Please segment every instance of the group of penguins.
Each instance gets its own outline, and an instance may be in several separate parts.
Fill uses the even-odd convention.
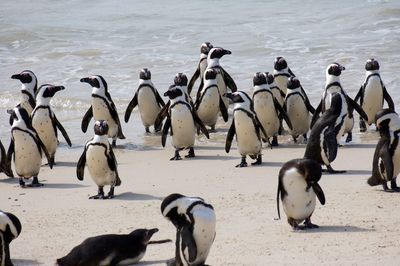
[[[229,106],[233,104],[233,118],[226,137],[225,150],[229,152],[235,134],[239,153],[242,157],[237,167],[247,167],[247,155],[255,160],[252,165],[262,164],[262,143],[268,142],[270,146],[278,146],[278,135],[283,133],[283,120],[295,143],[300,136],[307,143],[304,158],[290,160],[280,169],[277,196],[277,209],[280,217],[279,197],[289,223],[294,230],[317,228],[310,220],[318,198],[321,204],[325,204],[325,195],[318,183],[323,171],[334,173],[345,172],[332,169],[331,164],[336,159],[340,138],[347,133],[346,142],[351,141],[354,122],[353,110],[360,114],[360,132],[366,132],[369,125],[374,124],[381,135],[374,154],[372,174],[368,181],[370,186],[383,185],[384,191],[399,191],[395,180],[400,170],[400,150],[398,146],[400,129],[400,118],[379,74],[379,62],[373,58],[366,61],[366,77],[354,100],[350,98],[341,85],[340,76],[345,67],[337,63],[330,64],[326,69],[326,83],[322,98],[316,109],[311,105],[305,91],[283,57],[275,58],[273,73],[257,72],[253,78],[253,93],[251,97],[245,92],[238,90],[233,79],[220,64],[220,59],[230,51],[206,42],[201,45],[199,65],[190,80],[182,72],[175,75],[174,82],[163,95],[169,98],[166,104],[151,81],[151,72],[145,68],[140,71],[139,85],[125,112],[124,118],[127,123],[134,108],[138,106],[141,119],[147,133],[153,126],[155,132],[161,131],[161,145],[165,146],[168,133],[172,138],[172,145],[176,150],[171,160],[181,160],[180,151],[188,148],[187,157],[195,157],[194,147],[196,134],[203,134],[209,139],[209,132],[213,132],[220,116],[227,123]],[[50,107],[50,98],[65,87],[45,84],[37,88],[37,78],[32,71],[26,70],[11,77],[22,82],[22,101],[10,111],[11,141],[8,151],[1,145],[1,171],[13,178],[12,161],[21,187],[36,187],[43,185],[37,180],[44,152],[51,169],[55,163],[55,155],[58,144],[57,130],[61,132],[70,147],[71,142],[65,130]],[[108,91],[107,83],[102,76],[96,75],[79,80],[92,86],[91,105],[82,120],[81,129],[86,132],[90,121],[94,118],[94,136],[85,146],[76,168],[77,178],[83,181],[85,165],[98,188],[98,193],[90,199],[109,199],[114,197],[114,187],[121,184],[117,168],[117,163],[113,150],[118,139],[125,139],[115,105]],[[204,265],[215,237],[216,219],[213,206],[198,197],[190,197],[175,193],[165,197],[161,204],[161,212],[176,228],[176,257],[167,262],[168,265]],[[124,265],[138,262],[144,255],[148,244],[164,243],[171,240],[149,241],[158,228],[148,229],[138,229],[126,235],[104,235],[88,238],[64,257],[57,260],[57,265]],[[21,224],[15,215],[0,211],[0,265],[12,265],[8,244],[21,233]],[[195,100],[190,96],[197,79],[201,80]],[[108,194],[103,193],[106,185],[111,186]],[[27,186],[24,179],[34,178]],[[383,109],[384,101],[388,103],[388,108]],[[391,182],[391,189],[388,188],[387,182]],[[110,146],[108,138],[113,138]]]

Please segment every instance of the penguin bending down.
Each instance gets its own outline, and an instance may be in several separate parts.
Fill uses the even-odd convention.
[[[313,116],[311,123],[311,128],[312,128],[320,113],[324,113],[328,109],[331,107],[332,96],[334,93],[338,93],[343,96],[342,107],[347,110],[342,127],[338,132],[337,138],[338,143],[343,134],[348,134],[346,140],[346,144],[352,140],[352,130],[354,123],[353,110],[357,111],[363,119],[368,120],[368,116],[356,102],[348,96],[341,86],[340,79],[341,72],[346,69],[343,66],[337,63],[333,63],[327,66],[326,73],[326,82],[325,89],[323,93],[322,98]]]
[[[280,118],[283,118],[286,122],[290,129],[292,129],[292,125],[290,120],[286,112],[276,99],[273,94],[268,85],[266,77],[264,73],[258,72],[254,74],[253,81],[253,95],[252,99],[255,112],[262,126],[265,129],[266,135],[263,136],[267,139],[270,137],[274,138],[271,142],[272,146],[278,146],[278,134],[281,123],[280,122]]]
[[[107,135],[109,130],[107,122],[104,120],[95,121],[94,130],[95,135],[90,141],[86,143],[85,148],[77,164],[77,178],[82,181],[84,177],[84,169],[86,164],[87,164],[90,175],[98,187],[98,194],[88,198],[91,199],[110,199],[114,197],[114,187],[120,185],[121,183],[117,169],[117,162],[113,150],[108,141]],[[110,190],[107,196],[104,195],[104,191],[103,189],[105,185],[110,185]]]
[[[55,156],[56,150],[58,146],[57,129],[60,130],[66,141],[71,148],[71,142],[67,133],[62,125],[58,120],[54,113],[51,109],[50,105],[50,101],[56,92],[66,89],[62,86],[55,86],[47,84],[40,86],[40,87],[37,93],[36,100],[37,104],[35,108],[32,113],[32,126],[36,131],[40,139],[43,143],[49,153],[51,162],[54,166],[55,162]]]
[[[189,154],[185,157],[195,157],[194,148],[196,126],[200,129],[208,139],[210,137],[206,128],[191,105],[187,102],[186,94],[180,86],[171,85],[168,91],[164,95],[170,98],[166,121],[164,124],[162,135],[162,146],[165,147],[166,140],[168,132],[171,127],[170,134],[172,137],[172,144],[175,149],[175,155],[169,160],[181,160],[179,151],[183,149],[189,149]]]
[[[281,197],[282,205],[287,217],[288,223],[292,226],[293,230],[298,230],[318,228],[318,226],[311,223],[311,217],[315,209],[316,201],[316,196],[321,204],[325,205],[325,198],[324,193],[318,182],[321,177],[321,166],[316,161],[309,159],[303,158],[301,159],[295,159],[287,162],[280,168],[277,195],[277,206],[278,216],[280,220],[279,196]],[[304,222],[304,226],[298,226],[303,220]]]
[[[17,107],[7,111],[11,116],[13,122],[11,130],[11,140],[7,155],[9,161],[11,161],[13,155],[15,167],[15,171],[20,178],[19,183],[21,187],[25,187],[24,179],[28,179],[33,177],[33,182],[27,186],[30,187],[35,187],[44,186],[38,180],[38,175],[40,170],[42,159],[42,150],[47,158],[49,166],[52,170],[53,163],[46,147],[40,139],[36,131],[32,126],[31,119],[27,111],[21,107]]]
[[[0,211],[0,266],[12,266],[13,264],[11,260],[10,251],[9,247],[10,243],[20,235],[22,228],[20,221],[16,216],[11,213]]]
[[[377,112],[383,109],[384,100],[386,100],[389,108],[395,111],[395,107],[393,101],[391,97],[388,93],[384,84],[380,76],[379,69],[379,65],[378,61],[372,58],[372,59],[367,60],[365,67],[366,73],[366,77],[354,100],[356,102],[360,99],[360,104],[362,108],[368,116],[368,120],[364,121],[361,117],[359,123],[361,132],[367,131],[366,122],[370,125],[374,122],[375,116]]]
[[[397,186],[396,181],[397,176],[400,172],[400,149],[399,145],[400,129],[400,118],[397,113],[390,109],[383,109],[377,113],[375,123],[380,132],[381,137],[377,144],[375,151],[373,160],[372,175],[368,180],[368,185],[374,186],[382,184],[385,191],[400,191],[400,188]],[[387,182],[391,182],[391,190],[388,189]]]
[[[176,251],[175,258],[170,261],[167,265],[182,266],[191,266],[204,265],[216,235],[216,218],[213,206],[205,202],[202,198],[196,197],[188,197],[175,193],[166,197],[161,204],[161,212],[163,216],[173,223],[177,230],[176,237]]]
[[[57,265],[62,266],[78,266],[117,265],[129,265],[137,263],[144,257],[148,244],[159,244],[169,242],[172,240],[150,241],[150,240],[154,233],[158,232],[157,228],[152,229],[137,229],[128,234],[110,234],[97,236],[88,238],[79,245],[75,247],[64,257],[57,259]]]
[[[236,167],[247,167],[246,156],[247,155],[256,160],[252,165],[260,165],[262,162],[262,153],[261,134],[267,136],[266,132],[258,118],[255,112],[251,98],[243,91],[238,91],[231,94],[226,94],[225,96],[231,99],[234,103],[233,118],[232,123],[228,131],[225,146],[225,151],[229,153],[234,135],[236,134],[236,138],[238,150],[242,157],[240,164],[236,165]],[[268,138],[263,138],[264,143],[268,141]]]
[[[209,52],[213,47],[213,45],[209,42],[205,42],[201,44],[200,53],[200,59],[196,70],[189,82],[188,89],[188,94],[190,95],[194,85],[197,79],[200,77],[200,86],[198,87],[203,87],[203,81],[204,73],[207,67],[207,57]],[[199,92],[202,89],[198,89]]]
[[[227,122],[228,120],[228,111],[224,103],[222,96],[219,91],[216,79],[217,73],[214,69],[207,69],[204,74],[204,85],[201,91],[199,96],[196,100],[195,105],[196,113],[197,111],[199,117],[204,124],[210,126],[212,131],[215,131],[215,127],[218,117],[219,110],[221,113],[224,121]]]
[[[296,77],[288,66],[287,61],[282,57],[276,57],[274,61],[274,68],[273,73],[274,79],[277,85],[284,95],[286,95],[288,78],[292,77]]]
[[[165,104],[163,100],[154,86],[151,80],[151,72],[146,67],[140,71],[140,75],[139,86],[135,93],[134,97],[130,102],[126,110],[125,115],[125,122],[128,122],[133,109],[138,105],[142,123],[144,126],[147,133],[150,133],[149,127],[154,125],[157,116],[161,109]],[[155,128],[156,133],[161,130],[162,124],[157,128]]]
[[[101,120],[105,120],[109,128],[108,137],[113,138],[112,143],[113,147],[116,147],[116,142],[117,138],[121,139],[125,139],[121,126],[116,107],[108,91],[108,87],[106,82],[103,77],[99,75],[83,78],[79,82],[84,82],[90,84],[92,87],[91,106],[85,114],[82,120],[81,128],[84,133],[86,132],[90,121],[93,116],[95,121]]]
[[[302,135],[305,141],[307,141],[307,134],[309,130],[310,126],[311,118],[310,113],[313,113],[315,111],[309,102],[308,97],[304,97],[301,89],[301,85],[299,80],[294,77],[290,77],[288,81],[287,88],[287,92],[284,105],[284,108],[292,124],[292,129],[290,130],[290,134],[293,138],[294,142],[297,142],[297,137]]]
[[[21,72],[22,73],[12,75],[11,78],[14,79],[20,80],[22,84],[21,89],[21,98],[20,102],[17,106],[17,107],[21,107],[27,110],[29,117],[36,105],[35,96],[37,91],[38,85],[37,77],[36,76],[32,71],[28,70],[25,70]],[[12,121],[10,121],[10,124],[12,124]]]
[[[11,162],[7,156],[5,149],[1,141],[0,142],[0,156],[1,154],[0,163],[0,172],[4,172],[7,176],[12,177],[14,177],[13,172],[11,166]]]

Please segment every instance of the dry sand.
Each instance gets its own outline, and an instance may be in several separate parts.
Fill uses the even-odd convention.
[[[326,195],[326,203],[323,207],[318,203],[311,220],[321,228],[302,232],[293,232],[281,208],[282,219],[277,221],[276,201],[277,177],[281,165],[290,159],[302,157],[306,145],[284,144],[272,150],[263,148],[263,165],[239,169],[234,167],[241,160],[234,145],[229,155],[224,152],[223,141],[212,144],[202,139],[198,142],[195,150],[197,158],[178,161],[168,161],[173,154],[173,147],[160,148],[160,136],[144,136],[144,144],[139,146],[127,143],[120,146],[116,151],[122,185],[116,188],[116,198],[111,200],[89,200],[88,196],[95,194],[98,190],[86,169],[83,183],[76,179],[76,163],[83,149],[83,145],[60,149],[56,159],[58,163],[52,170],[43,165],[39,178],[45,185],[42,189],[21,189],[17,179],[8,179],[2,174],[0,178],[0,209],[14,213],[21,220],[23,227],[20,237],[11,243],[11,255],[15,265],[54,265],[56,258],[62,257],[87,237],[109,233],[129,233],[132,229],[157,227],[161,230],[152,239],[175,238],[175,228],[160,213],[161,199],[169,194],[176,192],[190,196],[200,196],[213,205],[217,215],[217,235],[207,261],[211,265],[400,265],[399,203],[399,193],[384,193],[381,187],[370,187],[365,183],[370,174],[372,158],[376,140],[361,144],[352,144],[339,149],[337,160],[332,164],[335,169],[347,169],[348,173],[335,175],[324,175],[320,183]],[[174,243],[149,246],[140,265],[164,265],[164,261],[174,256]]]

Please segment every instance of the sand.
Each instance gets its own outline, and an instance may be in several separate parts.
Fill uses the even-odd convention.
[[[179,161],[168,161],[174,152],[169,143],[165,149],[160,146],[160,136],[143,136],[144,144],[138,145],[123,141],[115,152],[118,161],[122,185],[116,188],[116,197],[111,200],[88,200],[89,196],[97,193],[97,188],[86,169],[83,183],[76,178],[76,163],[83,149],[83,143],[70,149],[64,147],[58,151],[54,170],[43,165],[39,178],[44,184],[43,188],[23,189],[18,186],[18,180],[0,176],[0,209],[14,213],[21,220],[23,227],[20,237],[11,243],[11,255],[15,265],[54,265],[56,259],[63,256],[87,237],[110,233],[128,233],[134,229],[158,227],[160,231],[154,235],[153,240],[169,238],[175,240],[175,228],[160,213],[161,199],[171,193],[177,192],[189,196],[200,196],[213,205],[217,216],[217,235],[207,261],[211,265],[399,265],[400,258],[399,211],[399,193],[384,193],[381,187],[370,187],[365,183],[371,171],[375,140],[348,145],[340,149],[333,165],[334,169],[347,169],[348,173],[335,175],[324,175],[320,183],[326,197],[326,203],[323,207],[318,202],[312,218],[313,223],[320,225],[320,229],[296,232],[288,225],[285,214],[281,208],[282,219],[277,221],[276,200],[278,173],[283,163],[291,159],[302,157],[306,145],[287,142],[275,149],[263,148],[263,165],[239,169],[234,167],[240,161],[235,142],[230,153],[226,155],[223,141],[213,143],[200,139],[196,145],[196,158]],[[163,265],[166,260],[174,257],[174,243],[148,246],[147,252],[140,265]]]

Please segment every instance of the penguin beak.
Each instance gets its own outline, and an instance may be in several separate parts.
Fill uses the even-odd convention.
[[[12,113],[13,115],[13,109],[7,109],[7,113],[11,115]]]
[[[149,229],[147,233],[147,242],[150,240],[153,235],[154,234],[160,230],[157,228],[152,228],[154,229]]]
[[[231,93],[226,93],[222,95],[225,97],[231,99],[233,99],[233,94]]]
[[[65,87],[63,86],[54,86],[52,89],[56,92],[60,91],[65,89]]]
[[[345,67],[343,66],[341,66],[342,71],[345,70]]]
[[[20,80],[21,79],[21,75],[19,74],[15,74],[11,76],[11,79],[16,79]]]
[[[224,53],[225,55],[227,54],[231,54],[233,53],[229,50],[224,49]]]
[[[80,82],[87,83],[91,84],[91,78],[87,77],[83,78],[82,79],[81,77]]]

